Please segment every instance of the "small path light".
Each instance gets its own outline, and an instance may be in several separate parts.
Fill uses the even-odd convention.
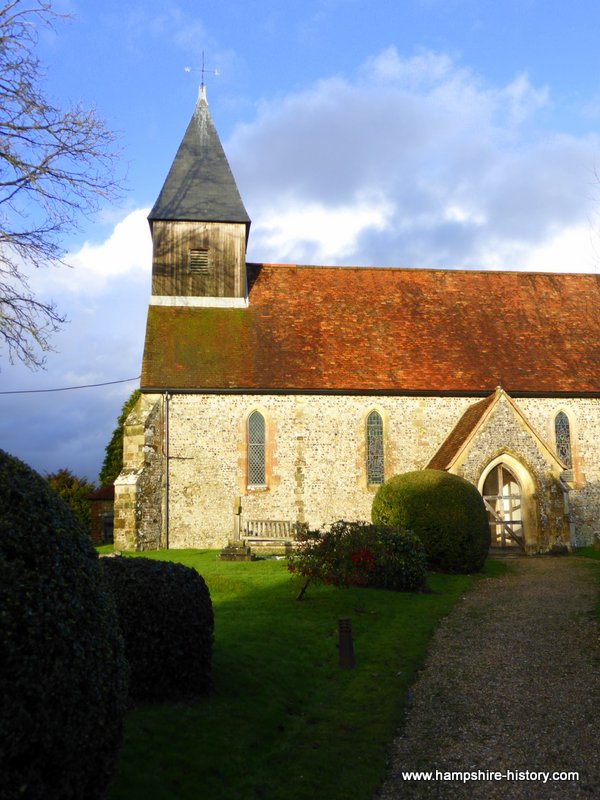
[[[351,620],[347,618],[338,620],[339,638],[339,664],[340,668],[349,669],[353,669],[356,665],[354,654],[352,634]]]

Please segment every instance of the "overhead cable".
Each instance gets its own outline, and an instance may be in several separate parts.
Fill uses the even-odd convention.
[[[32,389],[16,390],[0,391],[0,395],[21,394],[46,393],[68,391],[75,390],[93,388],[126,383],[139,380],[141,376],[131,378],[99,383],[54,388],[42,389]]]

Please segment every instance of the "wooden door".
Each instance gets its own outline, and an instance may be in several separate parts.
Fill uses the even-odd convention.
[[[491,546],[502,547],[519,546],[522,550],[524,540],[522,506],[522,493],[520,485],[515,476],[504,464],[500,463],[490,471],[484,483],[483,490],[483,496],[489,519],[491,539]]]

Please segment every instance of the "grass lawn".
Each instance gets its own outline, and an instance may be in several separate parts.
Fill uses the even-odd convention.
[[[575,555],[577,556],[600,560],[600,549],[593,546],[582,547],[575,550]],[[596,614],[598,621],[599,629],[600,627],[600,591],[599,593],[598,600],[596,606]]]
[[[591,546],[577,548],[574,552],[575,555],[600,560],[600,549],[595,548],[593,545]]]
[[[400,722],[410,686],[422,661],[433,629],[475,580],[468,576],[430,575],[427,594],[411,594],[365,589],[341,589],[311,585],[303,602],[295,601],[300,582],[288,574],[285,561],[268,560],[246,563],[217,562],[215,551],[170,551],[145,553],[147,557],[174,560],[196,568],[209,585],[215,613],[214,693],[192,704],[141,706],[129,712],[118,774],[109,800],[169,800],[173,799],[248,800],[263,798],[278,800],[370,800],[384,771],[388,747]],[[338,667],[338,619],[346,617],[351,619],[357,668],[345,671]],[[487,574],[497,574],[507,568],[504,564],[488,561]]]

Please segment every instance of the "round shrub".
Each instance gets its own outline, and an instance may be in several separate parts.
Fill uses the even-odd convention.
[[[388,527],[376,525],[372,525],[367,528],[377,544],[375,563],[370,577],[369,586],[399,591],[415,591],[423,588],[426,581],[427,560],[424,546],[419,537],[412,532],[395,527]]]
[[[321,582],[343,587],[358,586],[404,591],[413,591],[422,588],[426,579],[426,559],[423,545],[419,538],[410,532],[397,528],[341,520],[320,531],[308,531],[300,535],[300,543],[288,559],[288,570],[307,579],[297,599],[302,598],[310,582]]]
[[[36,472],[0,450],[0,708],[0,777],[2,798],[26,798],[30,800],[88,800],[103,797],[111,779],[122,738],[123,720],[127,702],[127,667],[112,598],[105,591],[95,551],[70,509]]]
[[[481,569],[489,549],[490,534],[488,521],[483,500],[476,487],[461,477],[442,471],[429,469],[395,476],[379,487],[372,506],[372,519],[374,523],[405,527],[415,532],[424,544],[430,568],[444,572],[467,573]]]
[[[115,557],[101,559],[105,579],[114,596],[121,629],[125,643],[125,653],[130,666],[130,696],[137,700],[175,700],[206,693],[211,688],[211,665],[214,621],[210,594],[203,578],[193,569],[181,564],[136,557],[132,558]]]

